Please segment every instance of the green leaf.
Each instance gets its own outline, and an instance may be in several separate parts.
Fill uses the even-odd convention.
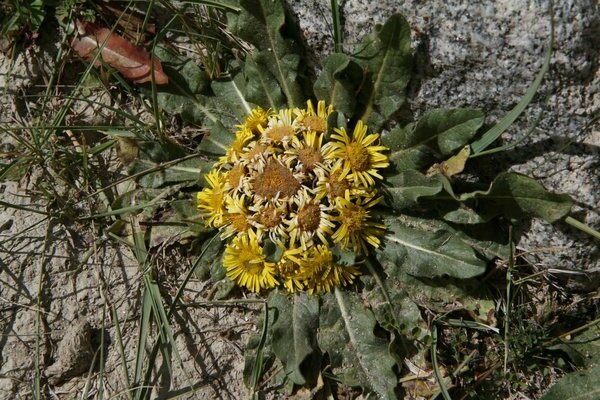
[[[300,106],[304,99],[301,86],[298,81],[298,75],[300,71],[300,41],[291,32],[294,28],[290,22],[281,0],[240,0],[240,6],[246,11],[239,14],[229,16],[229,28],[238,36],[254,45],[259,50],[252,57],[257,67],[255,71],[260,74],[267,71],[275,77],[287,101],[289,107]],[[269,105],[257,102],[258,106],[269,107]]]
[[[350,116],[354,115],[356,104],[356,97],[361,85],[363,78],[363,69],[347,55],[340,53],[332,53],[324,62],[323,70],[315,82],[314,87],[314,91],[315,95],[318,100],[323,100],[328,104],[332,105],[334,109]]]
[[[181,200],[175,200],[170,203],[178,217],[178,221],[186,223],[189,230],[197,235],[203,234],[208,232],[213,229],[207,227],[197,208],[197,203],[195,199],[183,199]]]
[[[149,248],[154,248],[175,241],[178,243],[184,243],[186,240],[194,237],[195,233],[189,229],[187,225],[181,222],[174,210],[168,210],[163,213],[161,213],[159,221],[153,221],[151,228],[150,226],[149,244]]]
[[[235,113],[239,121],[243,121],[245,118],[251,111],[254,105],[246,100],[244,93],[246,92],[245,83],[242,73],[238,73],[233,78],[216,80],[211,83],[211,87],[214,93],[218,96],[219,100]]]
[[[414,304],[424,307],[438,313],[445,313],[458,310],[467,311],[470,316],[477,321],[490,325],[495,324],[494,315],[495,306],[494,295],[475,278],[465,279],[457,279],[449,278],[439,279],[418,278],[410,275],[403,271],[388,264],[384,266],[387,276],[382,284],[370,291],[373,286],[368,276],[360,279],[365,283],[366,297],[378,320],[385,329],[395,329],[410,338],[421,341],[425,339],[428,334],[427,324],[422,321],[419,309]],[[387,291],[391,306],[386,309],[387,300],[381,288],[384,284]]]
[[[382,143],[390,149],[390,162],[394,171],[398,172],[413,169],[423,170],[427,168],[436,161],[441,161],[450,156],[467,144],[475,135],[477,131],[483,124],[484,116],[481,111],[473,109],[434,109],[424,114],[417,122],[409,124],[403,127],[398,127],[382,135]]]
[[[210,131],[203,138],[198,148],[199,151],[208,157],[215,159],[219,156],[226,155],[227,150],[235,139],[235,135],[222,125],[221,121],[217,121],[212,124]]]
[[[576,336],[569,340],[565,340],[558,344],[547,348],[553,350],[560,350],[565,352],[569,357],[573,363],[579,367],[584,367],[589,368],[597,365],[600,361],[600,323],[596,323],[583,333]]]
[[[336,288],[334,294],[323,295],[323,303],[320,315],[320,329],[318,333],[318,342],[322,350],[328,353],[333,372],[343,383],[349,386],[359,386],[377,393],[381,398],[388,399],[396,398],[394,391],[398,381],[393,369],[396,364],[388,349],[389,343],[384,339],[378,337],[373,334],[376,323],[373,313],[364,306],[357,294],[340,290]]]
[[[250,101],[266,109],[278,109],[286,105],[286,100],[276,79],[270,71],[266,70],[261,66],[258,66],[254,60],[252,54],[245,59],[244,72],[246,87],[246,98]]]
[[[381,282],[384,287],[378,285],[372,277],[368,276],[364,276],[360,278],[365,284],[365,299],[373,312],[378,322],[382,327],[390,332],[397,332],[410,338],[415,339],[423,332],[428,329],[422,318],[419,308],[411,299],[407,291],[400,287],[396,279],[389,277]]]
[[[412,60],[410,42],[410,26],[403,16],[399,14],[393,14],[383,26],[379,25],[375,27],[375,31],[364,38],[358,52],[354,55],[354,59],[366,69],[366,76],[359,95],[359,100],[364,108],[359,118],[364,122],[374,131],[380,130],[390,117],[402,107],[406,100],[406,89],[411,77]]]
[[[162,61],[163,68],[169,77],[169,84],[158,86],[156,96],[159,107],[170,114],[180,115],[183,120],[199,126],[203,126],[212,130],[225,126],[231,129],[239,122],[236,118],[236,108],[229,108],[233,101],[229,92],[223,93],[223,102],[218,99],[220,91],[216,91],[217,97],[212,94],[210,77],[192,60],[186,59],[163,48],[157,47],[156,52]]]
[[[405,139],[404,149],[416,146],[420,144],[426,144],[442,156],[450,156],[469,142],[475,135],[479,128],[483,125],[484,119],[484,115],[480,110],[465,108],[457,109],[436,109],[429,111],[422,116],[414,126],[413,132],[407,132]]]
[[[541,397],[541,400],[597,400],[600,396],[600,364],[594,367],[586,370],[569,373],[564,376],[554,385],[550,388],[546,394]]]
[[[435,204],[435,208],[443,219],[448,222],[459,224],[479,224],[488,222],[489,218],[484,215],[482,215],[475,210],[460,202],[446,199],[443,199]]]
[[[305,292],[296,293],[291,299],[285,294],[276,291],[269,301],[269,306],[276,309],[275,320],[272,326],[272,349],[274,353],[283,363],[286,374],[291,381],[299,385],[304,385],[307,381],[305,374],[301,369],[301,365],[316,349],[316,335],[319,319],[319,303],[317,297],[309,295]]]
[[[264,240],[263,247],[263,254],[265,255],[265,259],[269,262],[275,263],[280,261],[280,260],[283,255],[284,249],[280,246],[275,243],[268,238]]]
[[[473,202],[475,207],[489,218],[501,214],[510,218],[519,218],[535,216],[541,218],[551,223],[556,221],[567,215],[571,209],[572,201],[568,195],[548,192],[542,185],[533,179],[521,174],[506,172],[497,176],[487,191],[478,191],[461,195],[460,199],[468,204]]]
[[[420,197],[431,196],[438,194],[442,189],[442,183],[436,176],[432,177],[428,177],[417,171],[413,170],[408,170],[399,173],[391,177],[386,178],[384,182],[384,194],[385,204],[397,211],[413,206],[417,203]]]
[[[208,76],[193,60],[186,60],[158,46],[155,51],[157,55],[161,59],[164,71],[169,77],[169,84],[158,86],[156,95],[159,107],[169,113],[179,115],[186,121],[202,126],[205,122],[214,122],[218,120],[218,115],[216,111],[211,109],[206,103],[206,97],[202,93],[206,92],[210,85],[210,81]]]
[[[425,170],[440,158],[431,148],[425,145],[418,145],[411,147],[391,152],[389,156],[389,160],[391,165],[391,170],[396,173],[399,173],[404,171],[419,170]]]
[[[202,279],[210,275],[213,282],[217,282],[225,277],[225,273],[222,264],[222,257],[225,246],[225,242],[221,240],[217,232],[212,238],[206,239],[202,245],[201,250],[202,257],[198,260],[198,264],[195,272],[196,276]]]
[[[478,256],[474,249],[460,238],[458,233],[449,226],[442,229],[438,226],[433,225],[432,221],[404,215],[396,218],[389,218],[385,220],[388,231],[384,238],[385,247],[377,250],[376,255],[379,261],[385,269],[399,269],[413,276],[432,278],[446,276],[461,278],[469,278],[482,274],[486,267],[486,262]]]

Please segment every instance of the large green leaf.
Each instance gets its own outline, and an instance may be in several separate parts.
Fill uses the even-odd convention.
[[[517,173],[507,172],[497,176],[487,191],[478,191],[461,195],[460,199],[478,210],[489,218],[501,214],[511,218],[520,218],[533,216],[542,218],[548,222],[555,222],[568,214],[572,205],[572,201],[568,195],[552,193],[546,190],[542,185],[532,178]]]
[[[560,379],[555,385],[550,388],[546,394],[541,397],[541,400],[597,400],[600,396],[600,364],[594,367],[586,370],[569,373]]]
[[[226,277],[222,264],[222,257],[225,246],[225,242],[221,240],[217,232],[213,237],[203,242],[201,249],[202,256],[199,261],[195,273],[199,278],[203,278],[210,276],[214,283]]]
[[[387,178],[384,182],[385,203],[390,207],[398,211],[416,205],[420,197],[431,196],[435,195],[442,191],[442,183],[436,176],[428,177],[418,171],[412,170],[407,170]]]
[[[303,385],[308,381],[300,367],[307,357],[314,353],[316,349],[316,336],[319,320],[319,303],[317,297],[309,295],[305,292],[296,293],[292,298],[285,294],[276,291],[269,300],[269,306],[277,310],[274,314],[275,321],[272,326],[272,349],[274,353],[283,363],[286,374],[290,380],[296,384]]]
[[[450,156],[467,144],[475,135],[484,122],[484,116],[481,111],[473,109],[434,109],[424,114],[417,122],[409,124],[403,127],[398,127],[382,135],[382,143],[390,149],[390,161],[395,172],[413,169],[426,170],[434,161],[441,161]]]
[[[286,99],[274,75],[263,67],[256,64],[252,55],[250,55],[245,59],[244,69],[246,92],[246,98],[250,101],[266,109],[277,109],[286,106]]]
[[[254,45],[259,50],[253,56],[253,61],[257,64],[256,72],[260,74],[264,71],[268,71],[276,78],[287,101],[289,107],[300,106],[304,99],[302,88],[298,81],[301,63],[301,45],[296,35],[292,33],[294,28],[287,15],[282,0],[240,0],[240,5],[244,11],[236,15],[229,15],[229,27],[236,35]],[[269,107],[269,105],[257,103],[262,106]]]
[[[158,46],[155,51],[162,61],[163,68],[169,77],[169,84],[158,86],[156,96],[159,107],[169,113],[180,115],[184,120],[200,126],[206,124],[213,123],[219,119],[218,110],[214,109],[207,104],[207,97],[210,81],[208,75],[193,61],[179,56]]]
[[[354,115],[356,104],[356,97],[361,85],[363,77],[363,69],[347,55],[340,53],[332,53],[324,62],[323,70],[315,82],[314,87],[315,96],[319,100],[323,100],[328,104],[332,105],[334,109],[350,116]]]
[[[385,329],[392,333],[397,332],[414,340],[419,334],[427,328],[421,316],[419,308],[411,299],[407,291],[399,285],[397,279],[389,277],[378,282],[370,276],[366,275],[360,278],[365,285],[364,298],[373,312],[379,324]]]
[[[413,147],[420,144],[426,144],[438,152],[441,156],[450,156],[469,142],[475,135],[479,128],[483,125],[484,119],[484,114],[478,109],[460,108],[458,109],[436,109],[428,111],[417,121],[412,131],[406,132],[404,148]]]
[[[226,154],[227,150],[235,139],[235,135],[229,130],[219,121],[216,121],[210,125],[210,130],[203,138],[198,148],[198,150],[206,156],[215,159],[219,156]]]
[[[359,386],[377,393],[381,399],[396,399],[394,390],[398,382],[397,377],[394,372],[395,361],[388,349],[389,344],[386,340],[375,336],[373,331],[376,323],[373,313],[364,306],[357,294],[336,289],[333,294],[324,295],[320,316],[320,329],[318,333],[318,342],[322,350],[328,353],[333,373],[345,384],[351,386]]]
[[[161,48],[157,48],[157,53],[163,61],[163,66],[169,77],[169,85],[159,87],[156,96],[159,107],[169,113],[180,115],[182,119],[191,123],[209,129],[207,133],[200,144],[199,151],[214,158],[225,153],[227,148],[234,138],[232,131],[235,125],[239,123],[246,109],[246,105],[236,92],[236,87],[231,81],[228,88],[224,82],[216,82],[211,90],[211,82],[206,74],[195,62],[181,57]]]
[[[212,90],[219,99],[221,103],[225,104],[228,108],[235,112],[238,121],[242,121],[251,111],[254,105],[246,100],[244,93],[246,92],[244,79],[242,73],[238,73],[233,77],[212,81],[211,86]]]
[[[366,75],[359,96],[359,100],[363,107],[360,117],[372,130],[377,131],[403,106],[406,100],[406,89],[411,77],[412,59],[410,41],[410,26],[403,16],[399,14],[393,14],[383,26],[379,25],[375,27],[375,31],[364,38],[361,45],[353,56],[365,69]]]
[[[404,215],[396,218],[389,218],[385,220],[388,230],[384,238],[385,246],[377,250],[376,255],[382,265],[387,269],[397,269],[414,276],[432,278],[446,276],[458,278],[470,278],[481,274],[485,271],[486,263],[471,246],[459,237],[459,233],[446,225],[443,230],[432,221]]]
[[[579,367],[584,367],[589,368],[597,365],[600,361],[600,323],[596,323],[583,333],[575,336],[568,340],[562,340],[559,344],[549,347],[550,350],[559,350],[565,352],[569,357],[573,363]]]

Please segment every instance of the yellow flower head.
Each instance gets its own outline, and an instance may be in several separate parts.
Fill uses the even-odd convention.
[[[242,153],[244,147],[249,140],[253,138],[253,133],[248,130],[240,130],[235,133],[235,137],[233,142],[227,150],[226,154],[219,159],[219,163],[223,164],[228,163],[232,163],[236,162]]]
[[[334,109],[320,100],[316,106],[309,100],[304,109],[284,109],[269,112],[256,107],[239,127],[234,140],[216,166],[206,177],[207,185],[197,196],[198,208],[208,226],[220,229],[222,238],[227,241],[223,261],[227,276],[237,284],[255,292],[281,285],[289,291],[307,290],[311,293],[321,293],[352,283],[359,274],[358,267],[340,265],[335,262],[331,248],[336,245],[350,249],[357,255],[366,255],[370,248],[379,246],[384,227],[370,215],[370,210],[381,198],[377,196],[376,181],[381,178],[380,170],[388,165],[385,147],[378,145],[379,134],[367,134],[367,127],[359,121],[350,137],[344,129],[336,129],[335,134],[328,136],[327,119]],[[281,254],[280,260],[271,259],[275,254]],[[278,246],[277,251],[273,253],[273,246]]]
[[[303,250],[300,248],[292,248],[284,251],[283,255],[276,265],[276,269],[284,287],[290,292],[293,292],[304,289],[304,285],[302,280],[305,261],[302,257]]]
[[[288,156],[288,165],[295,163],[300,167],[302,171],[311,172],[321,167],[324,160],[324,155],[322,149],[323,134],[318,133],[314,131],[310,131],[303,134],[301,138],[297,137],[294,137],[291,142],[291,148],[285,152]]]
[[[261,129],[262,135],[262,142],[267,144],[282,145],[286,145],[296,134],[298,128],[296,119],[293,117],[292,110],[288,109],[286,110],[282,110],[277,114],[269,118],[267,129]]]
[[[318,294],[331,291],[335,286],[345,286],[352,283],[356,277],[360,275],[359,269],[354,266],[347,266],[336,264],[333,259],[333,255],[329,248],[325,245],[319,245],[311,249],[310,256],[306,259],[304,267],[304,282],[310,294]]]
[[[252,227],[250,217],[247,206],[245,204],[245,196],[233,197],[228,195],[225,200],[226,204],[226,213],[224,217],[224,223],[222,227],[221,238],[225,239],[239,233],[244,233],[249,231]]]
[[[279,245],[280,247],[285,248],[285,244],[288,238],[287,227],[284,219],[288,213],[288,208],[287,204],[274,201],[268,201],[264,202],[258,202],[248,208],[253,212],[252,225],[256,228],[259,239],[262,239],[265,233],[271,241]]]
[[[205,218],[207,226],[218,228],[223,225],[223,218],[225,211],[225,188],[226,180],[225,175],[218,170],[213,170],[207,174],[205,178],[208,184],[208,186],[201,191],[197,193],[197,207],[201,215]]]
[[[230,244],[226,246],[223,261],[223,265],[226,271],[226,275],[237,284],[247,288],[251,291],[257,293],[262,289],[266,289],[274,287],[278,283],[275,277],[275,269],[274,264],[266,261],[256,235],[251,231],[246,232],[235,237]]]
[[[332,160],[343,159],[343,164],[341,174],[342,178],[348,176],[350,180],[358,182],[367,187],[373,186],[375,182],[374,178],[383,179],[377,170],[389,166],[389,162],[388,157],[381,152],[387,150],[386,146],[377,145],[379,134],[371,134],[367,135],[367,126],[362,121],[358,121],[353,132],[351,139],[344,128],[338,128],[334,129],[336,133],[330,136],[336,141],[329,142],[328,153],[327,158]]]
[[[236,127],[243,131],[247,131],[255,134],[259,133],[263,126],[266,126],[270,112],[261,108],[262,107],[255,107],[250,113],[242,125],[239,125]]]
[[[367,243],[377,248],[380,244],[380,239],[385,229],[385,225],[374,222],[370,216],[369,209],[381,201],[383,197],[359,197],[352,200],[348,194],[339,201],[336,207],[339,214],[333,218],[339,225],[338,229],[332,236],[333,241],[341,244],[343,248],[347,248],[351,247],[356,254],[367,254],[368,250]]]
[[[342,176],[342,160],[337,160],[333,166],[320,169],[315,171],[318,179],[315,190],[317,199],[327,198],[330,204],[336,205],[339,199],[345,197],[347,190],[351,196],[357,196],[365,194],[365,188],[361,187],[360,183],[350,181],[347,176],[345,177]]]
[[[305,250],[313,244],[314,237],[317,237],[321,243],[328,243],[327,237],[331,235],[335,226],[332,220],[329,207],[317,200],[306,191],[303,191],[296,203],[297,207],[297,212],[291,214],[290,220],[288,221],[290,237],[290,245],[293,246],[299,241],[303,250]]]
[[[298,108],[295,112],[298,116],[298,124],[305,130],[317,133],[324,133],[327,129],[327,117],[333,112],[333,108],[331,105],[327,106],[324,101],[319,101],[317,104],[317,112],[315,110],[311,100],[307,100],[307,108],[303,110]]]

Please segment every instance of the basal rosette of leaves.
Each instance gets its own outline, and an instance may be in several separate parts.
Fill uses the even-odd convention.
[[[206,177],[208,184],[197,196],[197,205],[208,226],[220,229],[222,239],[232,238],[225,247],[223,261],[227,277],[237,284],[257,293],[281,285],[290,292],[306,289],[311,294],[329,292],[335,287],[351,284],[359,273],[357,266],[338,264],[334,245],[358,255],[367,255],[370,247],[378,247],[385,228],[370,215],[370,209],[382,200],[375,184],[382,179],[379,171],[389,166],[388,157],[383,153],[387,148],[379,144],[379,134],[367,134],[368,127],[359,120],[351,133],[342,128],[335,128],[332,135],[327,135],[327,120],[334,109],[319,100],[316,110],[309,99],[306,108],[286,109],[271,111],[256,107],[237,129],[234,141]]]
[[[535,179],[505,171],[491,180],[472,171],[470,179],[461,179],[461,173],[488,145],[480,141],[486,132],[484,112],[470,108],[434,109],[408,120],[407,87],[414,67],[410,43],[410,27],[402,15],[393,15],[347,53],[334,53],[325,59],[314,82],[306,71],[301,36],[280,0],[239,0],[240,13],[227,13],[228,30],[252,46],[250,53],[229,61],[227,75],[213,80],[194,62],[165,47],[155,48],[170,84],[155,88],[158,108],[206,130],[195,154],[187,154],[168,140],[159,147],[150,142],[138,144],[140,155],[129,168],[146,192],[176,188],[180,197],[170,203],[178,215],[173,221],[188,224],[188,233],[200,247],[197,274],[215,281],[215,298],[231,297],[235,283],[265,297],[268,305],[260,323],[261,332],[251,337],[246,352],[245,382],[252,391],[259,390],[262,374],[269,368],[282,372],[271,378],[283,387],[315,386],[320,374],[385,399],[393,399],[411,379],[400,379],[414,369],[432,371],[426,355],[433,343],[421,311],[462,312],[477,323],[493,326],[496,307],[479,279],[495,262],[508,260],[516,235],[510,236],[509,224],[538,217],[550,223],[563,219],[572,208],[569,196],[547,192]],[[377,158],[364,175],[353,170],[346,137],[353,141],[361,135],[365,149],[372,145]],[[345,207],[367,209],[370,233],[353,236],[343,229]],[[309,204],[320,223],[304,230],[298,219]],[[310,275],[321,264],[338,270],[337,278],[327,281],[322,274]],[[424,384],[426,397],[439,390],[438,380]],[[345,181],[344,195],[332,196],[331,189]],[[280,265],[282,259],[292,259],[292,274]],[[327,253],[325,264],[314,260]],[[258,268],[240,268],[256,262]],[[330,179],[338,173],[342,180]],[[200,191],[199,200],[191,197]]]

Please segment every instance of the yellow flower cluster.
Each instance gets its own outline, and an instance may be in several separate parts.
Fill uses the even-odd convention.
[[[337,264],[329,247],[336,244],[359,255],[368,253],[369,246],[378,247],[385,226],[373,220],[369,210],[381,200],[374,187],[377,179],[383,179],[377,171],[389,165],[388,158],[383,152],[387,149],[379,144],[379,134],[367,134],[367,127],[359,120],[350,136],[344,128],[335,128],[332,134],[328,135],[327,119],[333,110],[322,101],[318,102],[316,110],[310,100],[305,109],[286,109],[275,112],[255,108],[236,132],[234,141],[212,171],[206,175],[207,186],[197,195],[198,209],[209,226],[220,229],[222,239],[234,237],[226,246],[223,263],[227,276],[239,285],[255,292],[281,284],[290,291],[307,290],[312,294],[329,291],[336,286],[343,286],[352,282],[359,273],[357,267]],[[280,258],[276,261],[271,259],[264,249],[267,242],[279,247]]]

